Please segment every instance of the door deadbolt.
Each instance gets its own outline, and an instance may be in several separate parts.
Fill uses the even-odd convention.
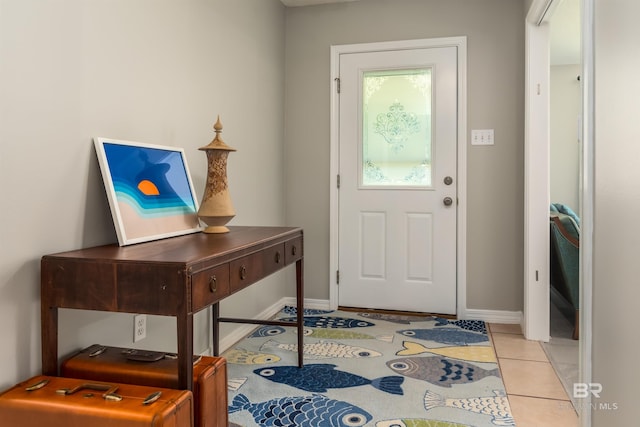
[[[453,182],[453,178],[449,176],[448,176],[444,178],[444,184],[447,185],[451,185]]]

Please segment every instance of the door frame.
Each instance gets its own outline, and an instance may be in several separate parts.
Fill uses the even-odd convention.
[[[526,60],[525,91],[524,192],[524,304],[522,329],[526,339],[548,342],[549,338],[550,322],[549,278],[550,274],[549,224],[550,182],[549,176],[550,132],[550,62],[549,58],[550,42],[550,30],[548,20],[549,7],[553,0],[534,0],[525,22],[525,52]]]
[[[458,201],[457,224],[456,274],[457,278],[456,311],[458,318],[465,319],[466,311],[466,202],[467,127],[467,37],[453,37],[369,43],[331,46],[330,73],[330,98],[331,102],[330,123],[330,225],[329,300],[331,309],[338,309],[338,291],[337,274],[339,262],[339,195],[338,184],[339,162],[339,70],[341,54],[444,47],[457,47],[458,86],[457,99],[457,193]]]

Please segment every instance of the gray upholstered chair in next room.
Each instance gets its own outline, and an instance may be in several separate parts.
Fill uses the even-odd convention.
[[[578,340],[579,334],[579,256],[580,224],[579,217],[567,206],[559,204],[552,204],[550,210],[550,256],[551,284],[558,292],[573,308],[575,313],[573,338]]]

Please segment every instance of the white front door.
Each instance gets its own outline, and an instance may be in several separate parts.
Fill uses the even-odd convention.
[[[339,172],[338,233],[339,305],[344,306],[452,314],[456,314],[457,190],[457,47],[434,47],[413,49],[341,54],[339,58]]]

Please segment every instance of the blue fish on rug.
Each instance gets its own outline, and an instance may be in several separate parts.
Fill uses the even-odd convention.
[[[487,335],[461,330],[457,328],[449,328],[443,327],[436,329],[409,329],[397,331],[398,333],[408,337],[439,342],[440,343],[452,345],[466,345],[488,341],[489,339]]]
[[[314,394],[310,396],[287,397],[275,398],[268,401],[253,403],[243,394],[238,394],[233,400],[229,408],[229,414],[244,410],[251,413],[257,425],[269,427],[273,426],[286,427],[352,427],[363,426],[371,420],[372,416],[364,410],[347,402],[332,399],[320,394]]]
[[[276,366],[268,368],[256,369],[252,372],[266,379],[310,392],[323,393],[332,388],[345,388],[356,387],[364,385],[370,385],[377,389],[390,394],[399,395],[404,395],[401,386],[405,378],[401,376],[388,376],[371,380],[358,375],[336,369],[337,366],[333,364],[310,364],[300,368],[297,366]]]
[[[358,313],[359,316],[375,320],[381,320],[399,324],[409,324],[412,322],[420,322],[433,320],[433,318],[429,317],[413,315],[401,315],[382,313]]]
[[[366,321],[357,319],[341,317],[321,316],[303,316],[303,323],[305,327],[320,328],[351,328],[370,327],[376,324]],[[297,317],[286,317],[278,320],[286,322],[297,322]]]
[[[324,341],[318,341],[320,342],[306,343],[303,346],[303,353],[306,358],[313,359],[338,358],[367,358],[378,357],[382,355],[380,352],[362,347],[343,344],[338,342]],[[276,348],[292,352],[298,352],[298,344],[282,343],[274,340],[270,340],[261,345],[260,351],[267,348]]]
[[[390,420],[380,421],[376,423],[376,427],[473,427],[468,425],[464,424],[450,422],[446,421],[423,419],[396,419],[394,420]]]
[[[432,391],[428,390],[424,397],[424,405],[426,410],[430,410],[439,407],[446,407],[455,408],[475,413],[488,415],[492,417],[492,423],[499,426],[516,426],[515,422],[512,416],[508,400],[505,394],[500,391],[494,391],[495,396],[485,397],[463,398],[446,398]]]
[[[393,360],[386,362],[387,366],[396,373],[412,378],[425,381],[438,386],[450,388],[453,384],[467,384],[489,376],[494,376],[499,377],[499,371],[498,367],[488,370],[466,362],[453,360],[441,357],[408,357]]]
[[[249,338],[266,337],[270,336],[274,336],[282,334],[286,332],[285,328],[277,326],[266,325],[259,328],[247,337]]]
[[[332,313],[336,310],[311,309],[303,308],[303,316],[312,316]],[[283,314],[292,315],[297,315],[297,307],[293,306],[285,306],[282,311]]]
[[[457,326],[463,329],[484,334],[487,334],[486,325],[485,321],[473,320],[450,320],[445,318],[437,317],[432,318],[437,322],[435,326],[445,326],[452,325]]]

